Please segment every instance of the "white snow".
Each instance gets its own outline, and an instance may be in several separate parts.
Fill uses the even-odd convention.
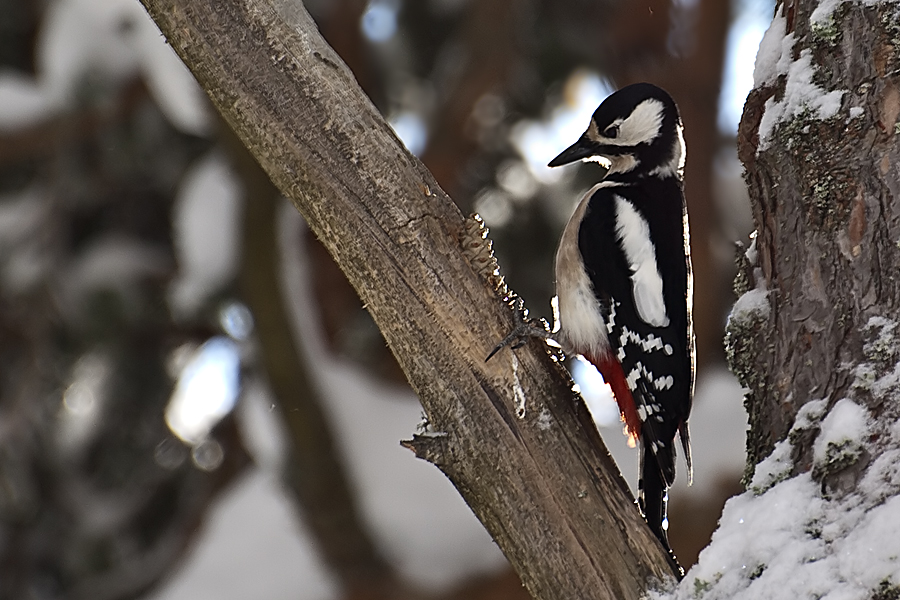
[[[807,473],[779,483],[760,496],[748,492],[728,502],[711,545],[701,553],[698,564],[672,594],[653,597],[710,599],[727,598],[735,600],[817,598],[832,600],[869,598],[883,580],[892,579],[895,583],[900,572],[895,558],[900,555],[900,497],[865,511],[856,498],[835,502],[822,498],[819,485]]]
[[[674,590],[649,594],[653,599],[732,599],[737,600],[814,598],[826,600],[869,599],[883,586],[894,592],[900,581],[900,450],[895,447],[874,450],[871,454],[877,456],[867,468],[855,491],[838,497],[829,497],[808,471],[794,476],[792,439],[801,438],[790,436],[776,445],[772,454],[758,465],[748,491],[728,501],[711,544],[700,555],[698,563]],[[821,468],[828,468],[829,452],[839,448],[851,461],[874,442],[896,446],[900,439],[900,422],[872,420],[864,406],[844,397],[827,412],[828,401],[824,399],[807,402],[799,412],[791,432],[816,431],[813,447],[814,461]],[[876,340],[893,321],[876,321]]]
[[[829,451],[833,448],[860,447],[869,429],[869,420],[867,410],[849,399],[845,398],[837,402],[822,422],[820,432],[814,444],[814,460],[820,464],[829,460]]]
[[[756,466],[749,488],[754,494],[761,494],[789,476],[792,466],[791,458],[792,446],[788,441],[781,441],[776,444],[771,454],[763,461]]]
[[[890,495],[900,489],[900,450],[892,449],[884,452],[873,461],[859,485],[859,491],[872,499],[873,502],[881,502]],[[894,437],[894,442],[900,441],[898,437]]]
[[[793,429],[798,430],[811,428],[821,421],[827,409],[827,400],[823,399],[817,400],[810,400],[803,405],[798,412],[793,425]]]
[[[757,87],[772,83],[779,74],[786,71],[787,63],[790,59],[794,41],[793,33],[786,36],[786,23],[783,13],[783,6],[781,6],[763,37],[758,49],[753,76],[753,86]]]
[[[803,49],[798,59],[788,66],[787,77],[783,99],[776,101],[773,97],[766,101],[765,110],[759,126],[759,149],[764,150],[768,145],[776,125],[804,113],[811,117],[823,120],[835,116],[840,109],[845,90],[827,91],[813,83],[812,79],[815,68],[812,64],[812,52],[808,49]]]
[[[845,0],[819,0],[819,4],[815,9],[810,16],[810,23],[814,26],[826,23],[830,18],[837,6]]]
[[[729,316],[729,321],[733,320],[742,321],[750,319],[767,319],[770,312],[770,304],[768,298],[768,291],[762,288],[758,287],[748,291],[741,295],[735,303]]]
[[[895,332],[897,328],[897,322],[880,316],[872,316],[864,327],[864,331],[870,335],[874,330],[874,337],[864,344],[863,352],[869,360],[859,364],[853,369],[854,378],[853,387],[868,390],[878,397],[897,397],[900,393],[900,349]]]
[[[815,569],[802,572],[799,566],[809,564],[823,553],[822,542],[804,534],[809,525],[823,516],[822,501],[811,501],[815,494],[816,485],[808,476],[786,480],[759,497],[746,493],[728,501],[721,517],[719,530],[714,534],[712,542],[700,555],[699,562],[689,573],[676,592],[675,597],[726,598],[740,599],[761,598],[765,599],[816,597],[816,590],[810,585],[823,575]],[[710,593],[703,593],[708,586]]]
[[[785,90],[782,98],[776,101],[774,97],[767,100],[759,128],[759,150],[764,150],[768,145],[776,125],[807,112],[810,118],[825,119],[832,117],[839,111],[845,90],[827,91],[813,83],[815,68],[812,63],[812,54],[808,48],[802,49],[797,60],[793,59],[796,39],[793,33],[786,33],[786,22],[781,5],[760,45],[754,70],[754,88],[775,84],[778,76],[786,76]],[[838,0],[825,0],[816,11],[825,18],[830,14]]]

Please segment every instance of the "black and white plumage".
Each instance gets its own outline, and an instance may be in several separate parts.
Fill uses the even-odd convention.
[[[665,526],[667,490],[675,478],[675,435],[680,432],[689,475],[691,469],[687,423],[691,407],[694,382],[694,339],[691,314],[692,284],[688,224],[682,184],[685,152],[680,115],[670,95],[654,85],[644,83],[627,86],[608,97],[597,109],[583,137],[548,164],[558,166],[581,160],[596,160],[609,166],[607,176],[582,198],[562,235],[556,259],[559,331],[556,337],[565,350],[581,354],[595,365],[611,387],[630,435],[641,443],[640,505],[650,527],[668,550]]]

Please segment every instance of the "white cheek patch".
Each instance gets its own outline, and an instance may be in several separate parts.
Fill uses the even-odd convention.
[[[648,143],[657,138],[660,134],[664,109],[663,103],[659,100],[651,98],[643,101],[637,105],[630,115],[618,124],[619,130],[617,137],[604,142],[613,145],[633,146],[643,143]]]
[[[616,231],[632,273],[631,277],[633,298],[640,318],[648,324],[657,327],[666,327],[669,323],[663,295],[663,282],[659,272],[655,254],[655,249],[650,238],[649,225],[629,201],[616,195]]]

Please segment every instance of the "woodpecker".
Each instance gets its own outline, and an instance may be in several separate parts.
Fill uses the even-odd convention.
[[[613,392],[628,434],[641,445],[641,460],[638,503],[651,529],[670,554],[665,525],[667,492],[675,477],[675,435],[679,432],[690,480],[691,468],[688,419],[691,408],[695,373],[694,342],[692,319],[692,277],[687,214],[683,191],[685,148],[679,111],[669,94],[653,84],[641,83],[624,87],[606,98],[595,111],[583,136],[548,164],[555,167],[578,161],[598,161],[608,168],[606,176],[583,196],[563,232],[556,256],[555,269],[558,304],[558,331],[554,336],[565,351],[581,354],[598,369]]]
[[[583,136],[548,164],[552,168],[580,160],[600,162],[607,170],[605,177],[581,198],[563,232],[556,255],[557,322],[553,334],[522,320],[517,311],[518,326],[492,351],[487,360],[505,346],[519,347],[528,337],[554,337],[567,353],[581,354],[597,368],[614,394],[628,435],[640,445],[639,507],[676,568],[680,569],[668,543],[666,531],[667,491],[675,479],[675,435],[679,435],[685,456],[689,483],[692,475],[688,421],[691,408],[695,375],[694,337],[692,319],[692,278],[687,211],[683,191],[685,152],[682,123],[676,104],[664,90],[647,82],[624,87],[606,98],[595,111]]]

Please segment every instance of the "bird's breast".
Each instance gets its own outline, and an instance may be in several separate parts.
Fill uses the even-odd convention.
[[[571,352],[601,356],[609,352],[608,332],[601,306],[598,300],[579,248],[579,231],[591,198],[598,188],[609,186],[609,182],[601,182],[586,193],[579,203],[565,228],[557,251],[555,268],[558,303],[559,330],[557,337],[563,348]]]

